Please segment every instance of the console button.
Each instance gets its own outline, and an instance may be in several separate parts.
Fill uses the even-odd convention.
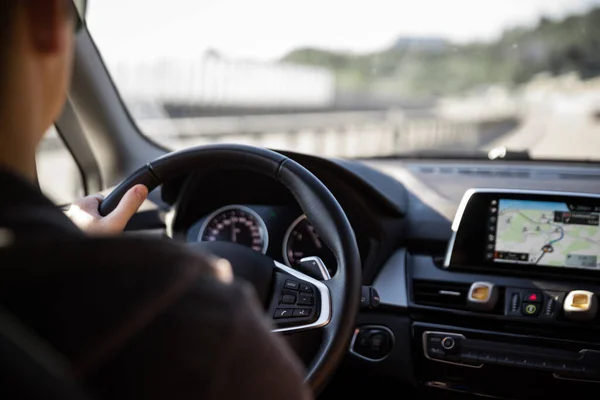
[[[564,300],[565,293],[561,292],[547,292],[545,296],[545,302],[543,305],[542,316],[545,318],[556,318],[559,312],[562,308],[562,304]]]
[[[524,316],[533,317],[538,316],[541,310],[541,304],[539,303],[523,302],[522,309],[522,315]]]
[[[497,360],[497,356],[495,353],[487,352],[479,352],[478,358],[479,362],[481,362],[485,364],[495,364]]]
[[[429,345],[434,346],[440,347],[441,345],[442,340],[445,336],[431,334],[427,336],[427,341]]]
[[[448,351],[450,351],[454,350],[456,346],[456,342],[455,339],[449,336],[444,338],[443,338],[441,342],[441,346]]]
[[[559,361],[561,362],[556,362],[554,365],[554,371],[558,372],[556,373],[567,372],[571,372],[573,368],[573,366],[571,363],[564,361]]]
[[[549,360],[539,359],[540,360],[535,360],[534,364],[535,368],[541,369],[544,370],[554,370],[555,364],[556,363]]]
[[[439,347],[437,347],[431,346],[433,347],[428,347],[427,352],[430,357],[436,359],[440,359],[442,360],[446,358],[446,352],[443,348]]]
[[[506,315],[515,316],[521,316],[522,293],[521,290],[514,288],[506,288],[506,299],[505,303],[506,303],[505,309]]]
[[[520,293],[518,292],[512,293],[510,305],[510,310],[513,312],[518,312],[518,311],[520,307],[521,301]]]
[[[391,351],[393,343],[393,337],[391,333],[384,329],[378,329],[377,327],[369,328],[361,329],[356,338],[352,350],[357,354],[372,360],[378,360],[387,356]],[[430,357],[435,358],[431,354]]]
[[[573,375],[585,377],[592,376],[594,373],[594,368],[584,364],[575,364],[572,369],[571,372]]]
[[[476,351],[468,350],[467,351],[463,351],[461,354],[461,363],[463,363],[469,365],[479,365],[478,354]]]
[[[543,295],[541,292],[535,291],[527,291],[524,296],[523,299],[524,302],[528,302],[541,303],[543,300]]]
[[[517,356],[515,360],[515,364],[513,365],[524,367],[535,367],[535,364],[537,360],[531,357],[527,356]]]
[[[498,365],[502,365],[507,366],[514,365],[516,360],[514,355],[506,354],[501,354],[503,355],[498,355],[497,358],[496,362]]]

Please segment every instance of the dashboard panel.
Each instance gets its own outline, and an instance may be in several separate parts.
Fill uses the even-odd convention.
[[[230,204],[220,208],[202,217],[192,224],[185,235],[188,242],[203,241],[224,241],[238,243],[268,255],[275,260],[295,269],[302,258],[316,256],[321,258],[329,270],[330,274],[336,273],[336,260],[332,253],[321,240],[318,234],[303,214],[299,214],[299,207],[290,206],[251,205]]]
[[[597,297],[600,293],[600,275],[593,271],[591,257],[571,249],[563,251],[565,258],[571,254],[588,266],[584,268],[560,268],[518,264],[490,263],[485,259],[488,246],[498,244],[484,241],[490,231],[490,202],[516,195],[525,190],[534,190],[581,193],[581,199],[600,192],[600,170],[595,165],[501,161],[367,160],[356,161],[328,159],[293,153],[285,153],[312,171],[332,192],[346,212],[357,237],[363,264],[363,283],[379,291],[381,301],[378,309],[362,311],[357,322],[357,335],[365,328],[392,332],[394,345],[387,355],[374,361],[353,352],[345,364],[350,368],[391,377],[417,386],[510,398],[545,397],[582,390],[600,380],[595,357],[600,350],[600,316],[582,317],[586,313],[565,309],[565,302],[577,309],[598,309]],[[291,237],[290,226],[302,220],[302,211],[284,187],[269,179],[246,171],[223,170],[218,173],[195,174],[163,186],[163,198],[177,209],[172,224],[173,236],[188,241],[196,241],[211,212],[230,205],[246,206],[260,216],[268,233],[267,255],[285,263],[284,242]],[[470,263],[445,263],[447,250],[453,248],[453,221],[463,196],[470,188],[498,188],[502,194],[485,205],[483,214],[471,220],[470,225],[483,221],[478,230],[467,234],[462,246],[478,256]],[[511,346],[530,356],[531,360],[518,360],[505,353]],[[543,224],[539,230],[550,238],[539,249],[561,237],[560,232],[548,231]],[[523,252],[493,247],[509,258],[521,256]],[[446,350],[440,343],[449,336],[454,347]],[[587,201],[558,201],[562,203],[587,206]],[[485,305],[488,296],[495,301],[493,306]],[[468,300],[474,293],[481,303]]]

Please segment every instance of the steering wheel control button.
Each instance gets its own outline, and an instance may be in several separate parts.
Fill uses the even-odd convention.
[[[450,351],[454,349],[456,345],[455,339],[451,337],[448,336],[443,339],[442,338],[441,345],[445,350]]]
[[[289,308],[277,308],[274,314],[274,318],[276,319],[291,318],[293,315],[294,310]]]
[[[294,309],[293,313],[293,317],[306,317],[310,316],[311,312],[311,309],[301,308],[303,309]]]
[[[300,305],[313,305],[314,303],[314,299],[313,295],[312,295],[301,293],[299,296],[297,304]]]
[[[373,287],[367,286],[362,286],[361,290],[360,305],[361,309],[373,309],[379,306],[380,302],[380,298],[379,294]]]
[[[290,280],[286,280],[284,284],[284,288],[286,289],[293,290],[298,290],[299,288],[299,283],[296,281]]]
[[[593,292],[582,290],[576,290],[568,293],[563,304],[563,310],[565,318],[574,321],[581,321],[581,322],[593,320],[596,316],[598,311],[598,302],[597,297]]]
[[[371,361],[380,361],[389,355],[393,347],[394,339],[392,332],[387,328],[375,326],[356,328],[351,345],[351,353],[361,358]]]
[[[312,288],[309,286],[305,284],[300,284],[299,287],[299,289],[301,292],[312,293]]]
[[[467,297],[467,304],[470,309],[477,311],[481,311],[488,312],[493,310],[498,302],[499,294],[499,290],[494,284],[487,282],[474,282],[470,288]]]
[[[292,305],[296,303],[296,296],[294,295],[283,295],[281,298],[280,303],[283,304],[290,304]]]

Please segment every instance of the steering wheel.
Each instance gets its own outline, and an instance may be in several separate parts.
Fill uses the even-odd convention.
[[[335,256],[338,267],[335,275],[318,280],[275,261],[267,256],[248,248],[236,244],[221,242],[204,242],[189,244],[198,250],[211,252],[229,260],[236,276],[241,276],[252,283],[275,327],[274,331],[289,334],[314,329],[322,329],[322,339],[316,354],[307,368],[306,381],[316,394],[321,391],[347,352],[358,312],[361,281],[361,263],[354,233],[344,211],[329,190],[308,170],[293,160],[274,151],[243,145],[211,145],[191,148],[170,153],[151,162],[136,171],[116,187],[100,205],[100,214],[104,216],[113,211],[127,190],[137,184],[145,184],[150,191],[170,179],[197,171],[208,171],[220,165],[252,171],[268,176],[285,185],[290,191],[311,223]],[[297,305],[281,304],[284,295],[296,296]],[[288,304],[291,297],[286,298]]]

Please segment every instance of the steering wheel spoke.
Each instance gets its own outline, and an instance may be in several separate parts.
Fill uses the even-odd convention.
[[[332,311],[330,289],[321,282],[301,272],[274,261],[275,268],[274,273],[272,297],[268,312],[272,319],[275,326],[274,332],[284,332],[289,333],[322,328],[330,323]]]

